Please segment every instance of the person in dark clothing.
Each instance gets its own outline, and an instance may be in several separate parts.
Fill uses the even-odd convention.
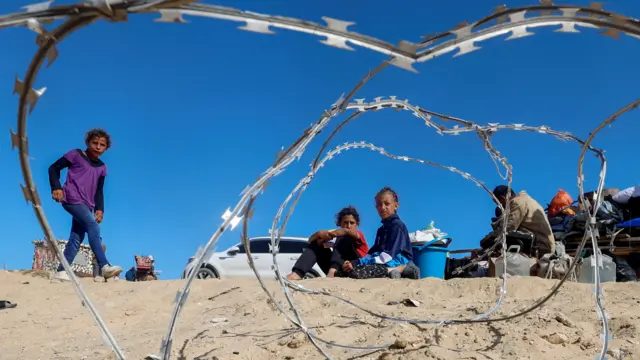
[[[323,272],[330,278],[340,275],[339,271],[343,266],[343,262],[354,260],[366,255],[368,251],[368,246],[364,235],[361,231],[357,229],[360,223],[360,217],[358,211],[353,206],[349,206],[342,209],[336,216],[336,225],[341,228],[333,230],[322,230],[315,233],[309,238],[309,246],[304,251],[293,267],[292,272],[287,278],[289,280],[301,280],[311,269],[317,263]]]
[[[388,187],[384,187],[375,197],[377,211],[382,220],[382,226],[377,230],[375,243],[366,256],[359,259],[344,263],[343,270],[349,277],[358,279],[379,278],[385,277],[398,278],[404,277],[415,279],[419,279],[419,268],[412,262],[413,254],[412,246],[407,227],[397,214],[397,210],[399,206],[398,197],[395,191]]]

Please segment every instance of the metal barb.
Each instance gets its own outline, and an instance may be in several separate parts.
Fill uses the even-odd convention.
[[[29,107],[29,115],[33,111],[37,102],[39,98],[43,95],[47,88],[44,87],[38,90],[32,89],[31,88],[28,92],[25,99],[27,104]],[[13,93],[22,96],[24,89],[24,83],[16,77],[15,80]]]
[[[246,25],[238,27],[238,29],[246,31],[267,34],[275,34],[275,32],[270,29],[270,25],[269,22],[250,19],[246,19]]]
[[[95,8],[105,15],[109,17],[113,16],[114,14],[112,9],[110,5],[111,1],[109,0],[85,0],[85,4],[86,6]]]
[[[38,193],[36,189],[30,189],[22,185],[20,185],[22,191],[26,202],[28,203],[31,202],[33,206],[37,206],[41,205],[40,199]]]
[[[544,7],[553,7],[553,0],[540,0],[540,5]],[[552,14],[554,12],[551,10],[540,10],[540,13],[539,11],[540,16],[547,16]]]
[[[475,46],[474,41],[470,40],[465,41],[463,40],[458,47],[459,51],[453,56],[454,58],[477,50],[481,49],[481,47]],[[459,24],[455,30],[452,30],[452,33],[454,33],[457,39],[464,38],[470,36],[475,23],[461,27],[465,23]]]
[[[494,11],[494,13],[501,13],[507,10],[507,6],[503,4],[498,6],[493,9]],[[499,16],[496,20],[498,25],[501,24],[505,23],[508,21],[508,17],[506,16]]]
[[[232,231],[238,225],[241,220],[242,216],[234,216],[230,223]],[[232,217],[232,213],[228,207],[227,209],[221,217],[224,221],[228,220],[231,215]]]
[[[347,45],[347,39],[343,37],[334,35],[327,34],[325,40],[320,40],[320,42],[326,45],[347,50],[354,50],[353,48]],[[332,30],[344,33],[348,33],[347,27],[356,23],[354,22],[345,21],[322,16],[322,19],[327,23],[327,27]]]
[[[397,67],[416,73],[418,73],[418,71],[412,66],[415,62],[415,60],[409,58],[403,57],[394,57],[394,58],[390,60],[390,64]]]
[[[54,43],[49,48],[46,55],[47,63],[46,68],[50,67],[57,58],[59,53]],[[36,44],[41,47],[45,46],[53,37],[47,32],[44,32],[36,37]]]
[[[20,137],[18,134],[13,132],[11,128],[10,129],[12,148],[12,150],[16,148],[17,147],[21,149],[21,152],[28,155],[28,139]]]
[[[554,32],[575,33],[580,33],[580,31],[576,29],[576,24],[572,22],[562,22],[561,29],[554,30],[556,31]],[[568,8],[566,9],[562,9],[562,15],[563,17],[572,18],[576,17],[579,10],[580,9],[574,8]]]
[[[534,35],[534,33],[527,31],[527,25],[522,25],[514,28],[511,32],[511,35],[505,40],[512,40],[516,39],[530,36]],[[511,23],[519,23],[525,20],[526,11],[523,11],[508,15]]]
[[[51,1],[47,1],[30,5],[23,6],[22,9],[24,9],[26,13],[27,12],[39,12],[44,11],[49,9],[54,1],[50,0]]]
[[[159,10],[159,12],[161,16],[160,18],[154,19],[154,22],[177,23],[182,23],[184,24],[189,22],[183,18],[183,14],[180,10],[170,9],[161,9],[163,10]]]
[[[619,40],[620,38],[620,30],[610,28],[606,28],[604,31],[598,33],[600,34],[609,37]]]

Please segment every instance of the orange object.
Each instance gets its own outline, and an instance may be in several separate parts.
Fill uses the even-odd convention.
[[[561,211],[566,214],[564,210],[570,206],[573,202],[573,200],[569,194],[565,190],[559,189],[557,193],[553,198],[549,206],[548,212],[549,216],[554,216],[561,212]],[[570,208],[565,210],[569,210],[575,214]]]

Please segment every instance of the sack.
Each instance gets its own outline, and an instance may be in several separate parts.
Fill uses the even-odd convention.
[[[566,254],[559,255],[550,253],[543,256],[539,261],[537,265],[537,276],[546,279],[562,279],[567,273],[571,265],[572,257]],[[567,280],[577,282],[577,276],[574,270]]]
[[[573,200],[569,194],[565,190],[560,189],[557,193],[552,199],[548,209],[548,213],[549,217],[558,216],[561,211],[570,207],[573,202]]]
[[[623,214],[621,210],[611,202],[604,199],[601,204],[596,213],[596,217],[597,221],[604,223],[605,225],[617,223],[623,221]]]
[[[629,264],[626,260],[619,257],[614,257],[614,261],[616,265],[616,282],[625,282],[638,281],[636,272]]]

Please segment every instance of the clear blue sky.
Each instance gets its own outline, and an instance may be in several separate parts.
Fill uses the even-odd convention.
[[[221,223],[220,215],[240,199],[239,193],[272,163],[281,146],[288,146],[342,94],[352,88],[367,71],[386,59],[383,55],[359,48],[353,52],[323,46],[317,37],[278,30],[278,35],[271,36],[235,30],[237,23],[195,18],[187,25],[152,22],[157,15],[136,15],[126,23],[113,24],[101,21],[72,35],[59,46],[60,56],[51,68],[42,70],[35,87],[49,87],[29,119],[28,130],[32,166],[47,215],[57,237],[67,239],[72,218],[48,196],[47,167],[68,150],[83,146],[83,134],[91,127],[105,127],[113,136],[113,147],[103,157],[109,172],[105,187],[105,218],[102,228],[110,262],[129,268],[135,254],[153,254],[164,278],[178,278],[187,260]],[[582,34],[559,34],[545,28],[535,30],[539,35],[507,42],[500,38],[481,43],[484,49],[452,60],[450,54],[418,66],[419,75],[392,67],[382,72],[362,89],[356,98],[396,95],[424,108],[486,124],[490,122],[546,125],[584,138],[601,120],[638,97],[640,42],[627,36],[618,41],[585,29]],[[412,231],[431,222],[454,237],[453,248],[474,247],[488,230],[494,206],[485,192],[457,175],[436,168],[391,160],[366,150],[352,150],[330,162],[309,186],[288,226],[286,235],[305,236],[318,229],[333,227],[333,215],[344,205],[353,204],[362,212],[362,229],[372,243],[379,222],[372,199],[378,189],[388,184],[399,192],[401,205],[399,213]],[[475,21],[489,14],[500,1],[446,2],[396,2],[388,6],[369,1],[226,1],[217,4],[263,13],[295,17],[320,22],[322,15],[357,22],[352,30],[395,43],[401,39],[417,42],[423,34],[448,30],[463,20]],[[16,128],[17,95],[12,95],[14,75],[22,78],[36,49],[35,34],[25,28],[0,29],[0,120],[6,132],[0,137],[1,241],[0,263],[12,269],[31,268],[33,241],[43,237],[30,205],[26,205],[19,186],[23,182],[16,151],[12,151],[8,127]],[[461,168],[486,182],[490,189],[501,181],[475,134],[441,137],[407,112],[382,111],[365,115],[351,124],[334,140],[332,147],[347,141],[369,141],[396,154],[418,157]],[[493,141],[515,167],[514,189],[525,189],[544,206],[560,187],[576,196],[578,145],[535,133],[500,131]],[[638,143],[640,112],[635,111],[601,133],[594,145],[605,148],[610,159],[607,186],[625,187],[638,183],[639,170],[631,151]],[[279,205],[307,170],[327,133],[323,133],[300,160],[275,179],[257,203],[249,236],[266,235]],[[617,1],[604,7],[634,17],[640,17],[638,1]],[[598,168],[594,156],[587,156],[587,189],[597,185]],[[239,241],[239,229],[225,234],[217,245],[219,251]],[[18,11],[27,1],[5,0],[0,5],[1,14]],[[534,2],[508,1],[510,8]]]

